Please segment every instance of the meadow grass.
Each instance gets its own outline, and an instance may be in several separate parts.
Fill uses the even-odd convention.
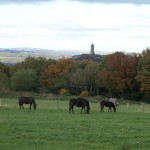
[[[1,99],[0,108],[0,150],[71,150],[114,150],[149,150],[150,144],[149,140],[150,134],[150,111],[149,113],[150,106],[145,104],[145,111],[143,112],[142,106],[139,105],[129,106],[128,113],[126,110],[126,105],[120,105],[116,113],[112,112],[108,113],[106,109],[104,113],[99,112],[99,103],[91,103],[91,111],[89,115],[85,114],[80,114],[80,108],[74,107],[75,114],[69,114],[68,109],[68,101],[46,100],[36,100],[37,104],[37,110],[29,110],[29,105],[26,105],[24,110],[19,110],[17,99]]]

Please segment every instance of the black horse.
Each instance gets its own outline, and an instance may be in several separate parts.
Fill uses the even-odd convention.
[[[70,98],[69,105],[69,113],[72,113],[70,112],[74,113],[74,109],[73,111],[74,106],[81,107],[82,107],[81,110],[81,114],[83,109],[84,109],[84,113],[85,113],[89,114],[90,110],[90,108],[89,101],[87,99],[81,98],[72,98],[71,100]],[[85,109],[86,107],[86,111]]]
[[[30,110],[32,105],[34,106],[32,107],[36,110],[37,103],[36,105],[35,101],[33,97],[20,97],[19,100],[19,106],[21,110],[21,106],[24,110],[23,104],[29,104],[30,106]]]
[[[109,113],[109,109],[110,111],[112,107],[115,113],[116,111],[116,107],[112,102],[103,100],[103,101],[100,102],[101,110],[101,112],[104,112],[104,106],[107,107],[109,107],[108,111]]]

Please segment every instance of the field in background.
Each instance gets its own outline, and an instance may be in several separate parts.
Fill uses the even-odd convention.
[[[57,97],[55,97],[57,98],[52,100],[42,99],[36,99],[37,105],[37,109],[52,109],[50,110],[62,109],[68,111],[69,102],[67,101],[69,100],[67,97],[67,100],[62,100]],[[120,107],[117,107],[117,112],[139,112],[150,113],[150,104],[142,103],[137,103],[139,102],[133,103],[127,102],[123,102],[123,103],[118,106]],[[6,107],[19,108],[18,105],[18,98],[14,98],[10,99],[6,98],[0,98],[0,107]],[[100,111],[100,106],[97,99],[94,103],[92,98],[90,104],[91,108],[91,112],[94,111]],[[104,111],[108,112],[107,111],[108,109],[105,106]],[[30,106],[28,105],[23,105],[28,108]],[[79,109],[80,111],[80,108],[76,108],[75,106],[74,110]]]
[[[106,108],[104,113],[99,112],[99,103],[91,103],[91,112],[89,115],[85,114],[80,114],[80,108],[74,107],[75,114],[68,114],[68,101],[52,100],[36,100],[37,104],[37,111],[29,110],[29,105],[26,105],[24,110],[19,110],[18,105],[18,99],[13,99],[1,98],[0,101],[0,150],[30,150],[28,149],[37,150],[71,150],[95,150],[99,149],[104,150],[149,150],[150,144],[149,140],[150,134],[150,130],[149,126],[150,122],[150,105],[146,104],[136,105],[138,104],[123,104],[119,106],[116,113],[108,113]]]

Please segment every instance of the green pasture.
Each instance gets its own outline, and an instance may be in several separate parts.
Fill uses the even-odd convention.
[[[0,98],[0,150],[149,150],[150,148],[150,105],[146,104],[123,104],[118,107],[116,113],[112,112],[107,112],[107,108],[102,114],[99,110],[99,103],[90,103],[91,111],[89,115],[85,114],[80,114],[80,108],[74,107],[75,114],[69,114],[68,109],[68,101],[52,100],[36,100],[37,104],[37,110],[29,110],[29,106],[27,104],[24,110],[19,110],[18,105],[18,99],[8,99]]]

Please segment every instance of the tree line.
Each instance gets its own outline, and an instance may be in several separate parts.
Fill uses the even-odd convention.
[[[142,100],[150,102],[150,49],[148,48],[143,50],[141,54],[131,53],[133,54],[126,54],[123,52],[114,52],[116,53],[106,55],[103,61],[97,62],[90,60],[75,60],[68,58],[62,58],[57,60],[53,59],[47,59],[43,57],[39,57],[37,58],[33,57],[29,57],[13,66],[9,66],[5,64],[0,62],[0,91],[4,92],[8,90],[15,91],[26,91],[43,92],[41,93],[49,92],[58,94],[62,94],[79,95],[82,93],[86,93],[91,96],[100,95],[106,95],[109,97],[115,97],[124,98],[137,101]]]

